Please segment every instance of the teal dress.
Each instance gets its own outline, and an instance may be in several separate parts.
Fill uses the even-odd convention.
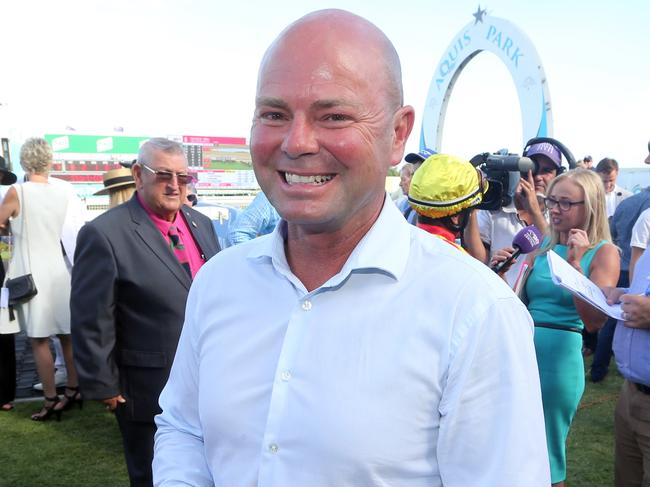
[[[570,426],[585,388],[581,332],[584,326],[575,307],[572,295],[552,282],[545,252],[535,259],[533,268],[527,280],[525,289],[528,300],[528,309],[535,323],[534,341],[539,371],[552,483],[562,482],[566,477],[566,442]],[[602,241],[597,245],[586,252],[581,260],[581,266],[588,278],[591,262],[598,249],[606,242]],[[552,249],[566,260],[568,247],[558,244]],[[558,328],[545,327],[539,325],[553,326]]]

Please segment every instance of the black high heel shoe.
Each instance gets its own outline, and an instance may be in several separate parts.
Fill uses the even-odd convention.
[[[61,418],[61,411],[54,408],[60,402],[60,398],[58,396],[50,397],[44,396],[45,401],[41,410],[31,415],[31,419],[35,421],[46,421],[50,419],[50,417],[54,415],[59,422]],[[46,404],[49,402],[50,404]]]
[[[62,406],[56,409],[59,411],[66,411],[72,408],[75,403],[78,404],[80,411],[83,407],[83,399],[78,386],[72,387],[66,385],[63,399],[61,400]],[[71,395],[67,395],[69,391],[73,391]]]

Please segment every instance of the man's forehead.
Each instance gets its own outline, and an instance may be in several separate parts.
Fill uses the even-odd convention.
[[[298,42],[294,45],[287,42],[279,45],[270,51],[264,59],[260,67],[259,78],[260,83],[280,77],[297,77],[312,83],[327,83],[342,77],[385,77],[386,65],[384,58],[381,53],[374,50],[368,44],[349,42],[339,39],[315,43],[310,40],[305,43]]]
[[[172,166],[176,167],[179,166],[188,167],[186,156],[182,153],[171,152],[173,153],[157,150],[152,151],[150,164],[149,165],[158,167],[159,166]]]

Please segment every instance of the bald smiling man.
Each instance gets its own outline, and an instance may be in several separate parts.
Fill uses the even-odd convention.
[[[400,62],[393,45],[375,25],[346,11],[330,10],[311,13],[286,28],[268,49],[260,66],[250,148],[258,182],[282,218],[274,233],[226,250],[204,265],[190,292],[184,328],[169,380],[161,396],[153,466],[155,485],[299,487],[392,486],[550,486],[539,381],[532,339],[532,322],[526,310],[509,288],[485,266],[438,239],[408,224],[383,189],[388,169],[400,162],[415,119],[413,108],[403,104]]]

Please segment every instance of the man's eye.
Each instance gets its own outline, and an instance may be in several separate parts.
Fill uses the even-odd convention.
[[[330,114],[325,117],[326,122],[327,121],[336,121],[334,122],[341,121],[345,121],[349,120],[349,117],[343,114]]]
[[[279,112],[265,112],[260,115],[260,119],[261,118],[266,120],[275,121],[283,120],[284,118],[283,114]]]

